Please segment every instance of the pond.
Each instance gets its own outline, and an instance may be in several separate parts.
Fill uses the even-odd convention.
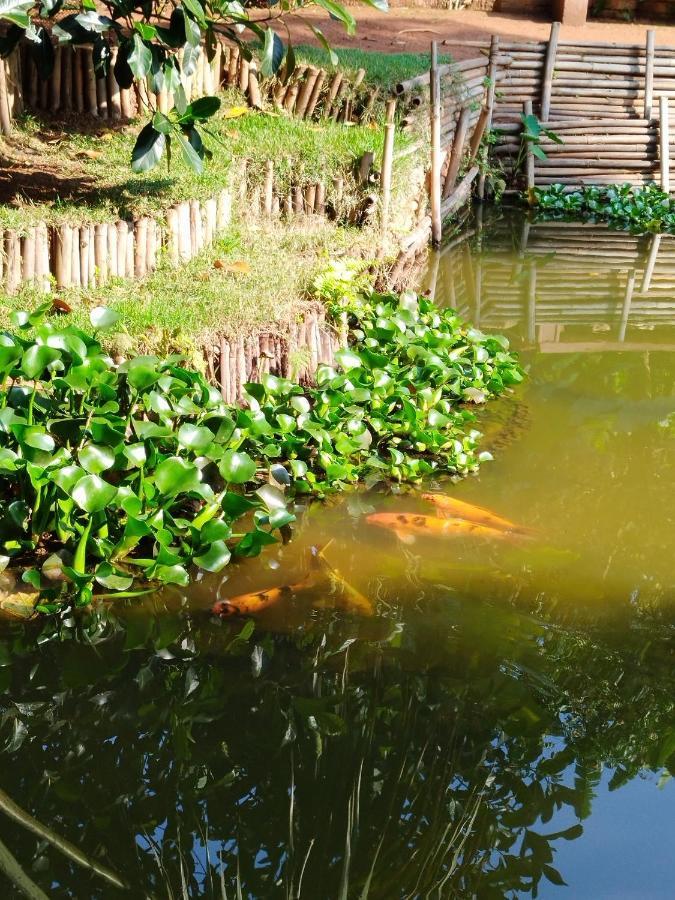
[[[669,297],[675,266],[675,239],[654,240],[587,225],[528,222],[519,215],[488,211],[431,261],[426,284],[482,329],[507,334],[529,374],[524,384],[477,416],[494,459],[468,480],[427,484],[424,489],[484,507],[520,526],[515,532],[443,532],[427,524],[439,509],[418,490],[371,489],[336,497],[302,511],[292,540],[217,576],[134,603],[90,610],[79,619],[2,626],[0,650],[1,714],[0,837],[31,879],[50,897],[418,898],[564,896],[579,898],[672,897],[675,870],[672,848],[675,788],[667,769],[675,770],[675,580],[672,563],[675,540],[675,302]],[[254,619],[211,616],[212,604],[270,589],[270,604]],[[58,850],[58,834],[106,870],[94,873]],[[17,811],[12,800],[44,826],[38,835]],[[636,272],[633,296],[625,287]]]

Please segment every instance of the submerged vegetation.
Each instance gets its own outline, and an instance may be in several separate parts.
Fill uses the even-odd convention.
[[[200,374],[180,366],[180,358],[143,356],[115,364],[99,342],[98,332],[115,327],[118,315],[104,306],[90,311],[94,334],[53,319],[49,302],[32,313],[13,313],[14,330],[0,337],[0,520],[2,524],[1,565],[29,565],[22,578],[40,592],[40,610],[53,612],[62,601],[90,602],[94,588],[127,594],[139,572],[144,583],[188,583],[190,565],[217,572],[235,555],[254,556],[293,521],[284,493],[320,496],[363,480],[370,483],[384,479],[417,481],[433,472],[468,473],[482,461],[469,407],[521,381],[522,373],[505,340],[467,327],[454,313],[416,295],[375,294],[356,266],[341,265],[321,276],[316,289],[347,324],[351,344],[337,354],[338,367],[320,366],[314,389],[268,374],[246,388],[246,408],[230,408]]]
[[[589,186],[580,191],[569,191],[562,185],[555,185],[545,188],[535,188],[530,193],[529,200],[534,207],[548,217],[578,219],[606,222],[615,227],[643,232],[648,231],[654,232],[675,230],[675,204],[672,197],[654,183],[641,188],[628,184],[605,187]]]

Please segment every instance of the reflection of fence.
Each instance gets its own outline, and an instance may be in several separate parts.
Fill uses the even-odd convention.
[[[675,278],[675,235],[636,235],[610,231],[602,226],[552,222],[532,224],[525,223],[515,248],[509,227],[492,226],[489,251],[473,253],[466,237],[449,245],[436,256],[431,273],[431,288],[478,327],[515,334],[521,343],[549,352],[607,349],[627,350],[648,349],[675,349],[675,331],[671,330],[665,343],[661,335],[654,340],[650,332],[665,325],[675,330],[675,300],[672,296],[672,285]],[[480,248],[481,228],[472,237]]]

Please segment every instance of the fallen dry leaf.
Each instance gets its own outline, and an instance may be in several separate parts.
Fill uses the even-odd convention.
[[[72,313],[73,309],[66,301],[58,297],[54,297],[52,301],[52,311],[58,313],[67,314]]]
[[[213,264],[215,268],[227,272],[242,274],[248,274],[252,271],[250,264],[243,260],[239,260],[231,262],[225,262],[219,259],[216,259]]]
[[[103,152],[89,149],[84,150],[80,151],[75,155],[79,158],[85,158],[94,160],[103,157]]]
[[[231,107],[225,110],[222,115],[222,118],[227,119],[237,118],[247,114],[249,111],[249,107],[245,106],[237,106],[235,107]]]

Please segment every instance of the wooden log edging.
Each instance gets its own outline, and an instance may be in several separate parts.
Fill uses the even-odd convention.
[[[236,337],[225,334],[219,334],[210,339],[204,349],[207,371],[213,382],[217,384],[225,401],[233,405],[244,398],[246,382],[258,381],[265,372],[307,384],[312,383],[319,364],[334,365],[336,352],[347,345],[347,336],[344,330],[330,323],[323,303],[306,304],[299,320],[278,328]]]
[[[156,269],[163,254],[173,266],[186,262],[200,252],[228,228],[231,218],[232,199],[229,190],[223,189],[215,196],[202,201],[185,201],[169,207],[162,219],[146,216],[135,220],[76,224],[66,222],[54,225],[39,222],[30,224],[23,230],[9,229],[0,230],[0,289],[10,295],[17,293],[24,284],[34,284],[41,292],[74,288],[90,289],[100,287],[113,278],[132,279],[143,278]]]

